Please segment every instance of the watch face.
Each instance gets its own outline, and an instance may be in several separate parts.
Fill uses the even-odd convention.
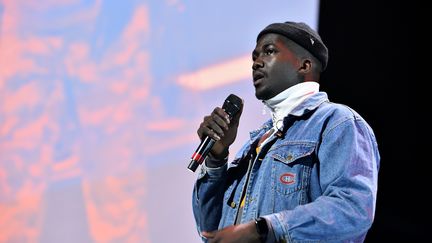
[[[267,237],[268,230],[268,226],[266,221],[265,219],[260,217],[261,218],[257,218],[255,222],[256,222],[257,231],[260,236],[261,240],[265,240]]]

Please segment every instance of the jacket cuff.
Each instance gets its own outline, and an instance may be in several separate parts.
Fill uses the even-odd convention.
[[[283,220],[279,217],[281,217],[281,215],[277,213],[275,214],[267,215],[262,217],[266,219],[268,223],[268,224],[272,225],[269,228],[269,232],[270,234],[270,229],[272,229],[274,240],[273,242],[278,242],[282,240],[285,240],[285,242],[292,242],[291,238],[289,236],[288,231],[284,224],[282,224]]]
[[[206,161],[208,160],[221,161],[208,156],[204,162],[205,163],[202,163],[201,169],[199,173],[198,178],[199,179],[207,175],[210,180],[213,179],[218,179],[222,177],[226,172],[227,170],[227,165],[228,157],[227,157],[224,159],[223,159],[225,163],[221,166],[219,167],[213,168],[206,166]]]

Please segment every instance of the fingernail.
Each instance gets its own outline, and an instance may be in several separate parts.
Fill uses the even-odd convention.
[[[226,116],[225,118],[227,123],[230,124],[230,121],[229,116]]]
[[[216,133],[214,136],[215,137],[217,141],[221,139]]]

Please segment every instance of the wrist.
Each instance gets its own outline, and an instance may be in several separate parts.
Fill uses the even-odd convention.
[[[215,145],[212,149],[209,154],[213,156],[212,157],[216,159],[221,160],[225,159],[228,155],[229,154],[229,150],[228,147],[224,147]]]
[[[205,161],[205,165],[210,168],[217,168],[222,166],[226,164],[228,160],[228,153],[225,157],[221,158],[216,157],[211,153],[209,153],[209,154]]]

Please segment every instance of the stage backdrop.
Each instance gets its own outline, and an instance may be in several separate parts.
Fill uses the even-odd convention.
[[[269,118],[263,112],[263,106],[254,96],[251,74],[251,52],[254,47],[257,33],[269,23],[290,20],[303,21],[317,28],[318,0],[238,1],[160,0],[156,1],[49,0],[39,1],[17,0],[0,0],[0,242],[47,242],[51,243],[120,242],[199,242],[192,214],[191,201],[193,184],[197,174],[187,169],[190,157],[199,143],[196,130],[203,117],[220,105],[231,92],[245,99],[245,105],[238,137],[233,149],[238,149],[250,131]]]

